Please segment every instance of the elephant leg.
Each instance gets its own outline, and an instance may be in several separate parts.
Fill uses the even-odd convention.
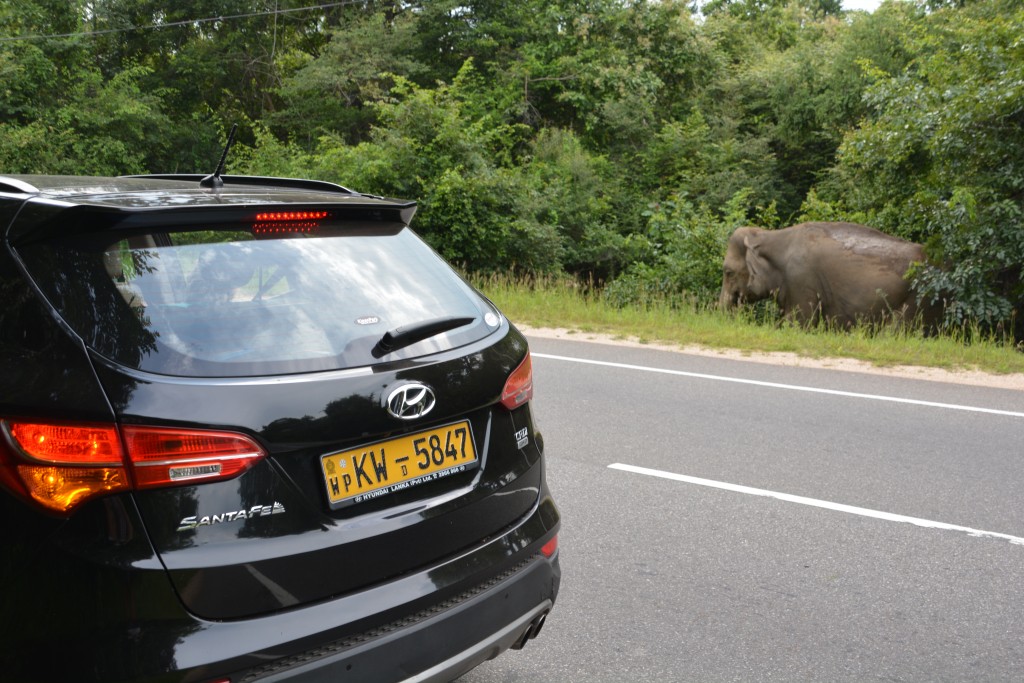
[[[822,319],[823,311],[822,303],[817,293],[813,291],[803,291],[799,297],[779,295],[779,303],[783,314],[783,318],[786,322],[799,325],[805,329],[817,324]]]

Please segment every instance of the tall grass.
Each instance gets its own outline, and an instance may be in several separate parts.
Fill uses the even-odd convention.
[[[820,327],[808,329],[778,321],[772,310],[749,310],[730,313],[692,299],[671,299],[655,295],[633,305],[619,308],[605,300],[598,288],[563,277],[522,278],[494,275],[473,277],[473,284],[494,301],[513,322],[530,327],[565,328],[571,331],[607,334],[613,337],[680,346],[697,345],[711,349],[731,349],[743,352],[789,352],[812,358],[853,358],[879,366],[910,365],[956,370],[973,369],[995,373],[1024,373],[1024,356],[1008,341],[984,335],[976,330],[954,335],[926,336],[921,330],[898,327],[867,328],[861,326],[849,331]]]

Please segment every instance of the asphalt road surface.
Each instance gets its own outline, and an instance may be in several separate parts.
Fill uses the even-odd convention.
[[[560,540],[563,580],[560,597],[540,637],[520,652],[508,652],[460,679],[462,683],[657,681],[1023,681],[1024,672],[1024,392],[823,370],[777,366],[602,344],[533,338],[536,418],[545,437],[549,480],[564,518]]]

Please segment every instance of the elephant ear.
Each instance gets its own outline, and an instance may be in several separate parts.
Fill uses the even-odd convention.
[[[751,234],[744,237],[745,253],[745,260],[749,275],[748,286],[751,296],[755,298],[763,298],[767,296],[772,288],[769,282],[772,278],[770,277],[773,267],[763,249],[761,235]]]

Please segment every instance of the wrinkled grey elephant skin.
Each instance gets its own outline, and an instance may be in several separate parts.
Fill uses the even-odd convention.
[[[879,322],[890,319],[909,320],[917,315],[916,301],[905,275],[911,264],[925,259],[921,245],[900,239],[866,226],[850,223],[813,222],[801,224],[780,230],[766,230],[754,227],[739,228],[731,235],[723,267],[723,281],[719,304],[724,308],[774,297],[786,317],[808,325],[824,319],[834,324],[847,327],[857,322]]]

